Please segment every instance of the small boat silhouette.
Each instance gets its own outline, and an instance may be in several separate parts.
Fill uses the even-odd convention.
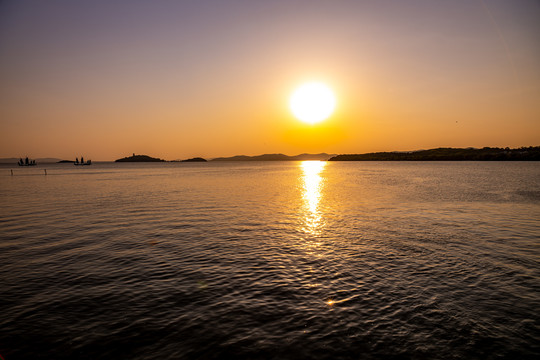
[[[34,166],[36,165],[36,161],[34,160],[32,160],[27,157],[24,160],[24,162],[22,158],[19,159],[18,164],[20,166]]]
[[[74,163],[74,165],[90,165],[92,164],[91,160],[89,160],[85,162],[83,157],[81,157],[81,161],[79,163],[79,159],[77,157],[76,160]]]

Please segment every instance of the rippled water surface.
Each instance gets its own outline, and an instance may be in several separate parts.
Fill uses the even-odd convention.
[[[540,357],[540,163],[450,162],[267,162],[263,163],[226,163],[96,164],[86,167],[59,164],[27,168],[0,168],[0,355],[6,359],[213,359],[220,358],[307,359],[436,358],[519,359]]]

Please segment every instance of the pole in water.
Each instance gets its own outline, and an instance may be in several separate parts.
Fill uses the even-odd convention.
[[[47,175],[47,171],[48,170],[44,169],[44,174]]]
[[[13,170],[11,168],[10,172],[11,170],[11,176],[13,176]]]

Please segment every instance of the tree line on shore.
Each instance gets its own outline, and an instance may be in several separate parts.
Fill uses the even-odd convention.
[[[485,147],[480,149],[472,148],[438,148],[434,149],[405,152],[379,152],[360,154],[345,154],[332,157],[328,161],[540,161],[540,146],[534,147],[531,146],[512,149],[508,148]]]

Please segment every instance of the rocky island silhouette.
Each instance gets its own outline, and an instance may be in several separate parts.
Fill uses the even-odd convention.
[[[133,153],[133,155],[131,156],[115,160],[115,162],[164,162],[166,161],[158,158],[154,158],[147,155],[137,155]]]
[[[197,157],[188,159],[182,160],[178,161],[180,162],[207,162],[207,160],[201,157]]]

